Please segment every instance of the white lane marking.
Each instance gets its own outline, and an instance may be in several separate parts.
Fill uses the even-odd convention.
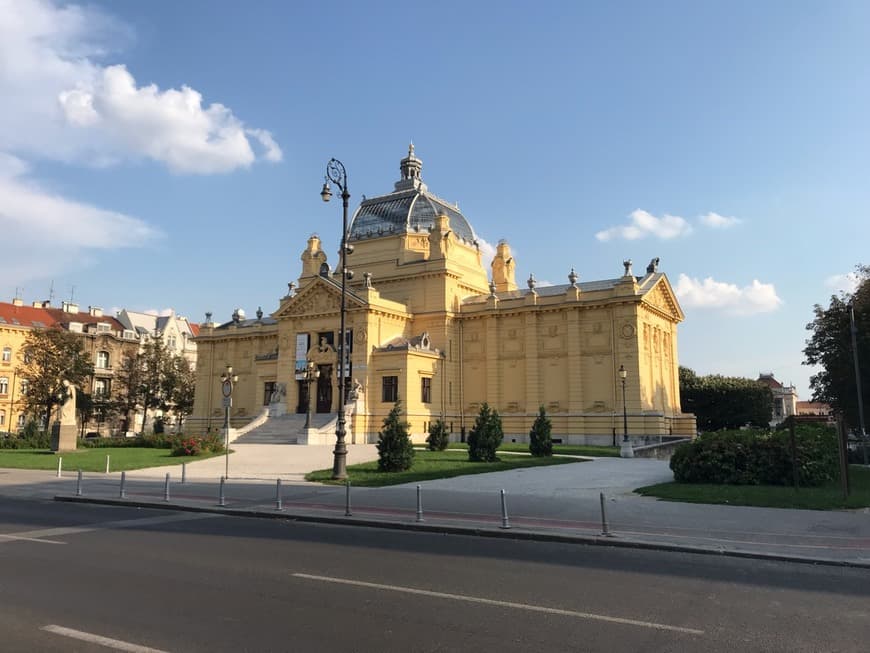
[[[106,637],[56,625],[48,625],[41,628],[41,630],[70,638],[100,645],[120,651],[132,653],[167,653],[166,651]]]
[[[0,534],[0,543],[10,541],[24,541],[51,544],[65,544],[65,542],[58,541],[39,538],[29,537],[17,535]]]
[[[407,587],[389,585],[332,577],[313,575],[301,573],[292,573],[294,577],[325,582],[418,595],[503,607],[607,622],[683,633],[695,635],[704,635],[705,631],[677,626],[610,616],[527,604],[503,601],[465,595],[440,592]]]
[[[151,525],[175,522],[196,520],[216,517],[221,515],[206,513],[183,513],[177,514],[107,522],[92,524],[83,526],[59,527],[34,530],[8,534],[0,535],[0,542],[18,539],[45,541],[41,538],[46,538],[91,532],[100,530],[130,528]],[[64,542],[51,542],[62,544]]]

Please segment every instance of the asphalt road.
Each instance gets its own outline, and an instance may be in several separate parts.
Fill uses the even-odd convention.
[[[728,651],[867,651],[870,647],[870,571],[865,570],[626,549],[490,539],[99,506],[5,499],[0,502],[0,649],[5,652],[62,651],[235,651]]]

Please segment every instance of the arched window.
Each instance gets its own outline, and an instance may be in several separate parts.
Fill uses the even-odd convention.
[[[20,392],[22,396],[26,396],[28,394],[29,390],[29,380],[25,379],[22,379],[21,382],[20,388]]]
[[[11,360],[12,355],[12,351],[11,347],[7,347],[9,346],[3,348],[2,353],[2,362],[10,362]]]
[[[99,369],[105,369],[109,367],[109,353],[106,351],[98,351],[96,358],[96,367]]]
[[[6,414],[5,410],[0,410],[0,427],[1,427],[5,426],[6,418]]]
[[[0,395],[4,395],[8,394],[8,378],[4,377],[0,377]]]

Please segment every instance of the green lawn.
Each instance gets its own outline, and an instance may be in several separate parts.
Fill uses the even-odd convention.
[[[683,502],[748,506],[826,510],[849,508],[860,508],[870,506],[870,469],[853,465],[850,469],[851,491],[848,500],[844,501],[839,480],[824,486],[812,488],[800,488],[796,490],[792,487],[770,486],[690,484],[672,482],[640,488],[634,491],[640,494],[666,500]]]
[[[601,457],[619,457],[619,447],[587,445],[566,445],[554,444],[553,449],[554,455],[567,455]],[[528,453],[529,449],[527,443],[504,443],[499,447],[499,451]],[[467,450],[467,443],[449,443],[448,448],[452,450]]]
[[[80,469],[84,471],[106,471],[106,456],[110,455],[110,471],[120,471],[179,464],[209,458],[219,454],[208,453],[197,456],[171,456],[170,449],[129,447],[107,448],[82,448],[75,451],[56,454],[48,450],[27,449],[13,450],[0,450],[0,468],[52,470],[57,468],[59,456],[63,458],[62,465],[64,470],[73,471]]]
[[[537,458],[522,456],[506,456],[496,463],[473,463],[468,461],[467,453],[463,451],[451,451],[435,452],[424,450],[415,452],[413,467],[409,471],[388,473],[377,471],[377,461],[348,466],[348,476],[353,486],[376,487],[466,475],[556,464],[577,463],[576,459],[566,458]],[[306,480],[315,482],[344,484],[344,481],[331,480],[332,469],[313,471],[305,476]]]

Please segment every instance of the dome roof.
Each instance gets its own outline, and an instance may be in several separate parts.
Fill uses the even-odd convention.
[[[348,236],[351,241],[410,232],[428,232],[434,225],[435,217],[439,215],[447,215],[451,229],[457,237],[473,244],[476,240],[472,227],[456,207],[430,193],[420,177],[423,162],[415,156],[412,144],[407,157],[401,160],[400,167],[402,178],[397,182],[393,193],[363,200],[353,217]]]

